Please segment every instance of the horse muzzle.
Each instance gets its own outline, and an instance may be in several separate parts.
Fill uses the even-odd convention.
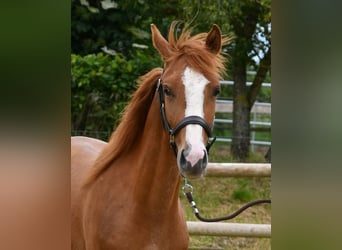
[[[201,177],[205,175],[206,165],[207,167],[208,161],[208,156],[207,152],[205,148],[203,150],[202,148],[198,149],[193,149],[190,147],[185,148],[187,149],[180,150],[178,151],[177,158],[177,163],[182,176],[186,178],[192,179]]]

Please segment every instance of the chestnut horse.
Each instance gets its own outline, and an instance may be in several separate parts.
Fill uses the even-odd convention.
[[[140,78],[139,86],[125,110],[121,122],[107,143],[87,137],[73,137],[71,150],[72,174],[71,214],[72,228],[72,249],[102,250],[107,249],[187,249],[189,239],[185,217],[178,197],[181,177],[194,178],[204,175],[208,159],[207,149],[210,145],[211,129],[214,120],[216,96],[219,92],[219,80],[224,72],[224,59],[221,53],[221,45],[229,40],[222,37],[219,27],[215,24],[209,32],[190,36],[190,29],[184,29],[178,39],[174,38],[176,23],[172,23],[167,42],[155,25],[151,25],[153,44],[164,60],[164,69],[156,68]]]

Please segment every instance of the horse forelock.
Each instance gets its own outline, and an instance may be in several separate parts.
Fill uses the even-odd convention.
[[[225,74],[226,76],[225,66],[227,59],[222,53],[215,54],[206,48],[205,43],[208,33],[202,33],[192,36],[191,35],[192,29],[189,27],[184,28],[182,32],[179,37],[175,37],[176,32],[177,28],[177,23],[173,22],[171,25],[168,36],[168,40],[170,45],[172,49],[172,53],[170,57],[166,58],[166,62],[176,61],[181,57],[185,59],[187,64],[192,68],[204,74],[210,79],[224,78]],[[222,45],[228,44],[231,39],[229,36],[221,38]]]
[[[139,127],[143,128],[145,123],[148,112],[152,103],[158,78],[161,76],[163,69],[159,68],[155,68],[143,76],[139,78],[139,84],[137,89],[133,95],[130,102],[126,107],[123,113],[121,121],[115,131],[113,132],[107,145],[97,159],[90,173],[83,184],[86,185],[92,182],[108,168],[115,159],[132,148],[142,132],[142,131]]]

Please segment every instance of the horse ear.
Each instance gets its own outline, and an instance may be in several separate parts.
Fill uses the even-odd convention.
[[[151,24],[152,38],[153,46],[156,48],[163,58],[163,60],[167,59],[171,54],[171,49],[170,45],[167,40],[163,37],[157,27],[153,24]]]
[[[206,39],[206,45],[207,49],[211,51],[212,53],[217,54],[220,52],[221,48],[221,32],[219,27],[217,26],[219,25],[214,24],[212,28],[209,32]]]

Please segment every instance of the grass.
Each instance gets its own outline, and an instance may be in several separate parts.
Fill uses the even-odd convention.
[[[231,156],[229,147],[231,143],[223,142],[218,142],[217,140],[213,146],[210,151],[209,161],[212,162],[237,162],[239,161],[235,159]],[[255,146],[255,153],[251,152],[249,156],[246,160],[245,162],[250,163],[260,163],[265,162],[265,155],[267,152],[269,148],[269,146]]]
[[[193,195],[200,212],[203,217],[210,218],[224,216],[233,212],[239,208],[247,202],[257,199],[267,198],[271,197],[271,178],[230,178],[210,177],[197,180],[191,180],[190,183],[194,188]],[[259,249],[264,250],[271,249],[271,239],[267,238],[252,238],[230,237],[202,236],[191,236],[189,249]],[[248,209],[237,217],[228,222],[242,223],[271,224],[271,206],[268,204],[263,204]],[[214,145],[213,152],[210,156],[210,162],[232,162],[228,148],[224,151],[221,145]],[[194,215],[191,208],[181,191],[180,196],[188,221],[198,221]],[[251,154],[249,162],[265,162],[261,153],[257,154]]]

